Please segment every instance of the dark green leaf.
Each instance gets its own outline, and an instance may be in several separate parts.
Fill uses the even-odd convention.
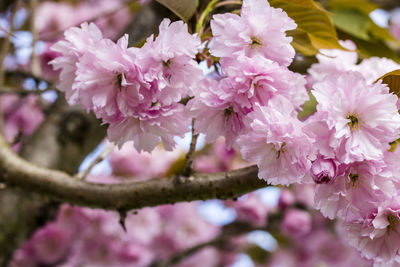
[[[332,18],[336,27],[344,32],[363,40],[370,40],[369,31],[372,23],[368,15],[366,15],[356,10],[350,9],[343,10],[336,10],[332,16]]]
[[[155,0],[166,7],[176,14],[177,16],[186,22],[192,17],[198,5],[198,0]]]

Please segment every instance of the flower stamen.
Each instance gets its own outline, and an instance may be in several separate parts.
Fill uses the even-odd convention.
[[[348,123],[349,127],[350,125],[351,130],[359,129],[360,128],[359,121],[359,120],[356,115],[352,114],[348,114],[350,115],[346,118],[351,121],[349,122]]]

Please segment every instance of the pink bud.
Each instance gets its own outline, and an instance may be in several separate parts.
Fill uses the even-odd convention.
[[[331,182],[336,176],[337,174],[337,167],[333,159],[316,158],[318,159],[313,162],[313,163],[311,167],[311,175],[313,179],[316,184],[323,184]]]
[[[280,195],[278,203],[279,208],[283,209],[291,205],[295,202],[295,197],[291,191],[287,189],[282,189]]]
[[[290,209],[285,213],[281,228],[283,232],[290,236],[299,237],[297,236],[302,236],[310,232],[311,228],[311,218],[310,214],[304,211],[296,209]]]

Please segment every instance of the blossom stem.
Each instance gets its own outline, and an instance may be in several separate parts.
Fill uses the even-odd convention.
[[[200,16],[200,17],[196,24],[196,31],[199,35],[200,37],[202,34],[204,29],[203,28],[205,20],[208,15],[213,9],[214,5],[216,5],[219,0],[212,0],[206,7]]]
[[[30,29],[32,36],[32,49],[30,63],[30,69],[32,73],[36,76],[40,76],[41,74],[41,68],[39,60],[38,55],[36,52],[36,46],[38,39],[38,35],[37,30],[35,26],[35,22],[36,12],[38,4],[38,0],[30,0],[31,13],[30,18]]]
[[[174,266],[179,263],[186,258],[196,253],[205,248],[210,246],[215,247],[223,247],[230,239],[250,232],[259,230],[266,231],[268,227],[262,226],[254,226],[244,223],[234,222],[223,227],[222,232],[217,236],[213,239],[196,245],[180,252],[174,255],[164,262],[152,264],[151,267],[167,267]]]
[[[192,122],[192,138],[189,149],[188,153],[186,155],[186,163],[185,168],[183,174],[183,176],[188,177],[192,174],[192,164],[194,159],[194,155],[198,136],[199,135],[194,133],[194,126],[195,120],[193,117]]]
[[[75,177],[81,180],[84,180],[86,177],[95,166],[102,161],[114,150],[115,146],[112,144],[110,144],[94,161],[90,164],[88,168],[87,168],[83,171],[75,175]]]

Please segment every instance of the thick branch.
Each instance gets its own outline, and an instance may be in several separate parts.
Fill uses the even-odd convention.
[[[0,176],[10,186],[16,186],[34,192],[52,197],[69,203],[84,206],[116,210],[128,210],[157,205],[186,201],[202,200],[218,198],[223,199],[233,198],[266,186],[266,183],[257,177],[257,167],[253,166],[225,173],[209,174],[197,174],[186,179],[157,179],[141,182],[109,185],[90,183],[77,179],[63,172],[43,168],[32,164],[20,158],[9,149],[3,138],[0,138]]]

